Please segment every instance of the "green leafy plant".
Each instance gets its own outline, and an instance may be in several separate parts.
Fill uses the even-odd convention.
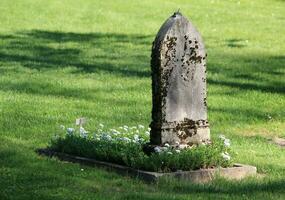
[[[181,149],[181,145],[171,146],[167,143],[162,146],[157,146],[154,148],[154,152],[147,156],[143,150],[143,146],[147,143],[149,136],[149,130],[146,131],[144,127],[141,125],[129,128],[128,126],[120,127],[120,131],[113,129],[102,131],[103,125],[93,135],[89,134],[82,126],[77,130],[70,128],[66,129],[67,135],[54,137],[51,141],[49,148],[55,151],[73,155],[91,158],[98,160],[111,162],[127,166],[138,169],[160,172],[170,172],[180,170],[193,170],[202,168],[223,167],[228,167],[233,164],[232,153],[230,146],[230,140],[222,136],[215,138],[208,144],[194,145],[187,148]]]

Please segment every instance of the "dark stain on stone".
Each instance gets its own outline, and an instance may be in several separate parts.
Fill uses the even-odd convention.
[[[184,47],[184,51],[188,50],[187,49],[187,43],[185,41]]]
[[[203,103],[206,108],[207,106],[207,100],[206,96],[203,100]]]

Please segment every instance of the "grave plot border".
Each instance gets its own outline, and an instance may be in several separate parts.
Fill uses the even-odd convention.
[[[47,149],[37,149],[36,152],[40,155],[51,157],[56,157],[60,160],[65,161],[103,168],[112,171],[114,171],[122,175],[138,178],[147,182],[156,182],[163,178],[176,178],[179,180],[186,180],[195,183],[204,183],[209,182],[218,176],[228,179],[233,180],[239,180],[247,177],[256,175],[257,171],[256,167],[248,165],[240,164],[236,164],[232,167],[227,168],[217,167],[219,168],[202,169],[187,171],[180,171],[165,173],[145,171],[131,168],[129,167],[112,163],[88,158],[84,157],[76,156],[71,155],[54,151],[50,149],[46,148]]]

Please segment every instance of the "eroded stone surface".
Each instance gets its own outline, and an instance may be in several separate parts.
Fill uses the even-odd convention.
[[[166,143],[175,144],[175,142],[184,143],[199,143],[210,138],[210,133],[207,118],[206,83],[206,54],[204,45],[201,36],[193,25],[183,16],[179,13],[175,13],[161,27],[153,43],[151,64],[152,70],[152,82],[153,102],[151,132],[151,144],[162,144]]]

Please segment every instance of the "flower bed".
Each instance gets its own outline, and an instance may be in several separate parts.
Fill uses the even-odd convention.
[[[49,148],[57,152],[65,153],[71,155],[80,156],[123,165],[136,169],[157,172],[172,172],[180,170],[186,171],[204,168],[223,167],[228,167],[233,165],[233,160],[231,156],[230,141],[223,136],[213,139],[211,143],[191,146],[185,148],[186,146],[178,143],[174,146],[171,146],[167,143],[162,146],[158,146],[153,149],[156,151],[148,155],[143,151],[143,149],[149,139],[149,128],[147,131],[142,125],[131,127],[126,126],[120,127],[118,130],[114,129],[104,130],[104,127],[101,123],[99,128],[92,134],[88,132],[82,127],[78,129],[61,127],[67,132],[62,136],[57,136],[52,139]]]

